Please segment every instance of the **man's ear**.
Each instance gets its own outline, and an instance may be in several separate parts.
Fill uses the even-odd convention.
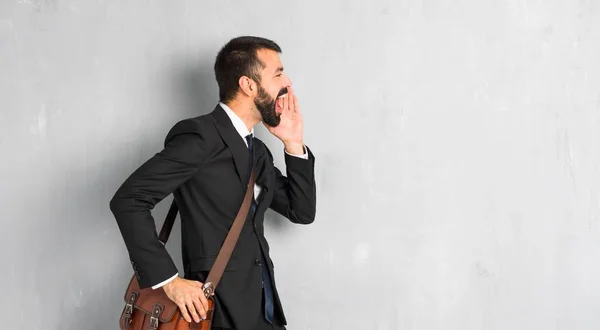
[[[257,91],[257,86],[255,82],[250,78],[246,76],[241,76],[238,82],[241,91],[247,96],[254,96],[254,95]]]

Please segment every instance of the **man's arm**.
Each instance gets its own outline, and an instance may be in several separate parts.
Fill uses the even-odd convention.
[[[314,176],[314,166],[315,158],[311,151],[305,146],[303,146],[304,154],[298,154],[298,149],[286,148],[285,152],[286,172],[287,176],[283,175],[279,169],[275,166],[276,177],[274,195],[270,208],[289,219],[290,221],[300,224],[309,224],[314,221],[316,212],[316,186]],[[294,154],[288,152],[288,149],[293,150]],[[272,158],[270,151],[268,155]]]
[[[274,127],[268,125],[263,122],[271,134],[272,134],[283,142],[285,149],[285,159],[287,176],[283,175],[279,169],[275,167],[276,177],[274,195],[270,208],[287,218],[294,223],[309,224],[314,221],[316,210],[316,188],[314,176],[314,154],[303,144],[303,122],[297,98],[291,86],[289,86],[287,96],[278,98],[276,104],[276,110],[280,115],[280,123]],[[269,156],[272,162],[273,158],[269,151]]]
[[[204,140],[200,134],[187,133],[178,135],[170,139],[162,150],[147,161],[128,177],[116,192],[110,203],[110,210],[114,215],[123,238],[132,264],[141,288],[159,287],[174,279],[177,275],[177,269],[165,247],[158,239],[155,222],[150,212],[157,204],[195,174],[204,160],[207,154]]]

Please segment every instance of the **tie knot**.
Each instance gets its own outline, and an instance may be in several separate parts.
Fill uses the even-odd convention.
[[[252,148],[253,144],[253,134],[251,134],[253,133],[249,134],[245,137],[248,144],[248,148]]]

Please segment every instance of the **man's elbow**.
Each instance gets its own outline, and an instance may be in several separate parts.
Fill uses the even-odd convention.
[[[112,213],[116,216],[120,214],[126,213],[130,211],[133,205],[133,200],[125,194],[119,191],[117,191],[111,199],[109,203],[109,207]]]
[[[313,223],[315,219],[316,215],[316,213],[314,209],[313,210],[302,212],[303,213],[297,215],[296,220],[295,222],[299,224],[308,225]]]
[[[118,221],[124,218],[131,218],[133,214],[144,214],[151,211],[154,207],[157,201],[149,196],[140,194],[136,192],[126,191],[119,189],[111,199],[109,203],[109,208]]]
[[[316,198],[313,198],[313,202],[309,203],[310,207],[305,207],[300,214],[300,219],[301,219],[300,223],[308,225],[313,223],[316,217],[316,201],[315,203]]]
[[[115,215],[121,212],[122,212],[123,208],[124,202],[123,198],[118,194],[115,194],[111,199],[109,203],[109,208],[111,212]]]

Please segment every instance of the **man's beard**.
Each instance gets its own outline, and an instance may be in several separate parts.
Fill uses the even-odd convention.
[[[255,105],[260,113],[263,121],[267,125],[273,127],[278,126],[281,120],[280,115],[276,110],[276,98],[272,98],[266,91],[263,87],[259,85],[258,88],[258,95],[254,101]],[[288,90],[284,87],[278,94],[278,96],[285,94]]]

